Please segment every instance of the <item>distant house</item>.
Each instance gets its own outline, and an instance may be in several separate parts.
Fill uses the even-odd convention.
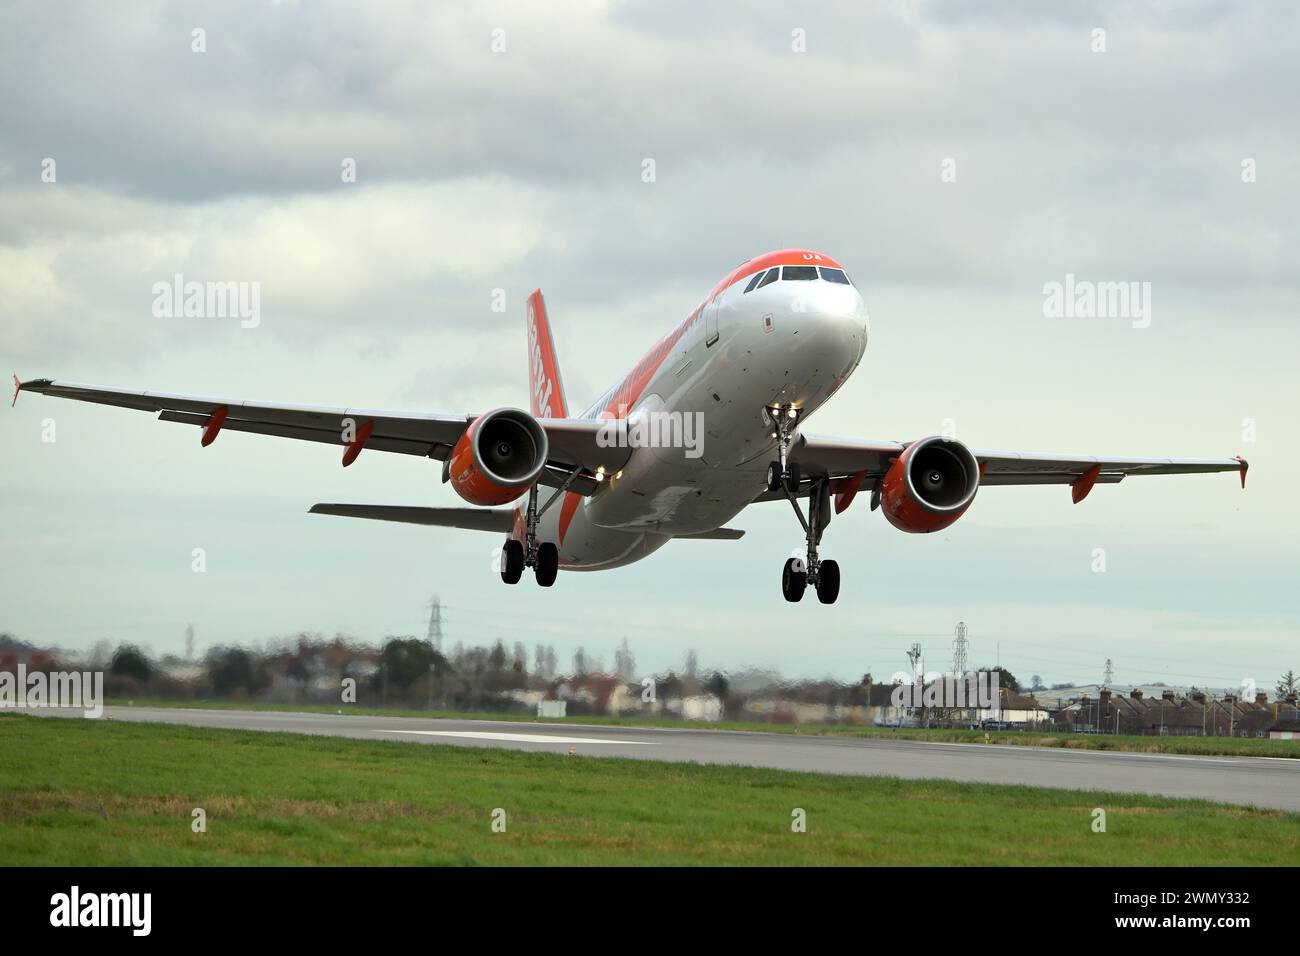
[[[1300,709],[1297,705],[1297,696],[1293,693],[1288,695],[1275,706],[1276,721],[1268,730],[1268,735],[1270,739],[1300,740]]]
[[[895,727],[914,726],[918,723],[915,712],[910,708],[894,706],[893,693],[898,684],[882,684],[866,683],[865,688],[866,692],[866,716],[869,723],[875,726]]]
[[[554,699],[566,701],[569,713],[598,714],[610,713],[610,702],[613,697],[617,703],[622,699],[615,694],[623,685],[622,679],[614,676],[596,673],[590,673],[561,680],[556,683],[553,690]]]
[[[719,697],[709,694],[681,698],[681,715],[683,719],[702,721],[717,721],[721,720],[723,709],[723,703]]]
[[[170,680],[186,683],[195,683],[202,679],[206,672],[205,667],[201,663],[172,658],[168,658],[160,662],[157,669],[164,677]]]
[[[537,704],[537,716],[540,718],[562,718],[567,716],[567,701],[554,699],[540,700]]]
[[[627,713],[640,713],[643,709],[640,685],[633,686],[621,681],[611,689],[606,705],[606,713],[612,716],[617,716]]]
[[[18,640],[7,634],[1,634],[0,639],[0,670],[15,672],[19,664],[24,665],[29,672],[48,669],[56,665],[56,659],[53,651],[36,647],[26,642]]]
[[[1185,696],[1169,688],[1160,689],[1156,696],[1147,696],[1142,689],[1134,687],[1128,694],[1117,694],[1104,687],[1095,697],[1086,693],[1060,708],[1055,715],[1056,720],[1074,731],[1162,736],[1216,736],[1265,737],[1276,720],[1274,709],[1263,692],[1250,699],[1242,699],[1231,692],[1215,699],[1194,688]]]
[[[807,723],[824,722],[831,717],[831,709],[826,703],[808,702],[800,701],[784,695],[763,695],[749,698],[745,703],[744,708],[745,717],[775,723]]]
[[[536,709],[544,700],[545,694],[542,690],[522,688],[505,690],[502,695],[505,699],[528,709]]]
[[[863,683],[864,705],[852,707],[852,714],[864,714],[867,722],[875,726],[902,727],[926,726],[935,727],[968,727],[989,721],[1021,727],[1037,724],[1048,719],[1048,710],[1035,699],[1004,688],[999,688],[997,700],[989,707],[980,707],[972,689],[963,680],[960,697],[953,677],[947,677],[948,688],[939,688],[936,683],[927,684],[923,693],[936,695],[935,699],[943,699],[967,701],[967,706],[943,707],[899,706],[895,698],[908,702],[907,687],[903,687],[904,695],[895,694],[902,685],[897,683],[885,684]]]
[[[998,701],[994,708],[981,708],[976,711],[975,717],[978,722],[993,721],[1010,725],[1014,727],[1024,727],[1038,724],[1048,720],[1048,712],[1035,698],[1023,695],[1007,688],[999,688]]]

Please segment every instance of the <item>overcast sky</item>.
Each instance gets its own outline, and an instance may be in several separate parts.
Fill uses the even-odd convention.
[[[0,416],[0,629],[38,643],[85,649],[104,637],[177,653],[192,622],[200,648],[306,632],[423,635],[430,595],[442,597],[447,641],[554,643],[563,665],[579,645],[607,664],[625,635],[643,669],[677,667],[692,647],[705,667],[775,666],[790,674],[852,678],[902,669],[908,644],[922,642],[929,667],[948,667],[954,624],[969,623],[972,664],[1003,663],[1021,677],[1097,682],[1109,656],[1118,681],[1268,685],[1300,661],[1297,358],[1300,353],[1300,13],[1284,3],[642,4],[180,3],[6,3],[0,10],[0,351],[5,373],[249,399],[460,413],[526,402],[524,296],[544,288],[571,407],[586,408],[738,262],[775,247],[814,247],[842,260],[869,303],[873,338],[857,374],[807,426],[811,431],[903,440],[952,428],[973,446],[1097,454],[1250,458],[1248,491],[1231,475],[1128,479],[1072,506],[1066,488],[986,488],[963,519],[942,535],[905,536],[860,505],[834,521],[822,548],[844,568],[838,604],[783,602],[779,566],[803,536],[787,506],[758,504],[731,523],[749,532],[742,542],[679,542],[628,568],[506,588],[490,568],[496,536],[306,515],[314,501],[458,505],[435,463],[371,452],[343,471],[336,448],[231,433],[202,450],[195,430],[138,413],[27,395]],[[153,284],[184,278],[261,283],[261,320],[155,318]],[[1152,318],[1045,318],[1043,286],[1066,278],[1151,283]],[[207,573],[191,572],[193,548],[206,550]],[[492,311],[493,289],[506,290],[506,312]]]

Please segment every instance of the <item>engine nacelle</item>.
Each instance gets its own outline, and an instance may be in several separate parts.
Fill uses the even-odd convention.
[[[979,464],[966,446],[958,441],[935,436],[919,440],[908,446],[883,477],[880,490],[880,503],[887,520],[898,529],[911,533],[927,533],[942,530],[954,523],[968,508],[978,490],[980,475]]]
[[[517,499],[536,482],[546,463],[549,451],[547,435],[533,415],[518,409],[500,408],[484,414],[473,421],[455,445],[448,459],[447,478],[457,493],[468,502],[481,506],[501,505]]]

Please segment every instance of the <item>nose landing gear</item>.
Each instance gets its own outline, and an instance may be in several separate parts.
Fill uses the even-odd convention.
[[[773,436],[777,441],[778,460],[770,462],[767,473],[768,491],[783,491],[805,531],[806,559],[792,557],[785,562],[782,574],[782,594],[788,602],[800,602],[808,586],[814,587],[822,604],[834,604],[841,588],[839,564],[833,560],[820,560],[817,547],[833,513],[830,504],[828,478],[812,478],[809,493],[809,515],[805,518],[797,499],[801,481],[798,464],[789,460],[788,454],[800,412],[792,406],[767,406],[765,412],[774,429]]]
[[[766,478],[768,490],[774,492],[785,488],[789,494],[797,493],[801,478],[797,463],[789,461],[788,454],[794,431],[799,419],[799,410],[793,406],[772,405],[765,407],[764,412],[773,429],[772,437],[777,441],[778,458],[769,464]]]

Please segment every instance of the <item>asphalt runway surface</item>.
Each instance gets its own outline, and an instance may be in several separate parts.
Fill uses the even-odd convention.
[[[1107,752],[1009,745],[985,745],[750,732],[458,719],[440,719],[255,711],[111,707],[104,712],[114,720],[225,729],[284,732],[437,745],[499,747],[528,751],[673,762],[741,765],[795,771],[1010,784],[1150,794],[1300,811],[1300,758],[1208,757]],[[29,710],[41,716],[81,717],[81,711]]]

